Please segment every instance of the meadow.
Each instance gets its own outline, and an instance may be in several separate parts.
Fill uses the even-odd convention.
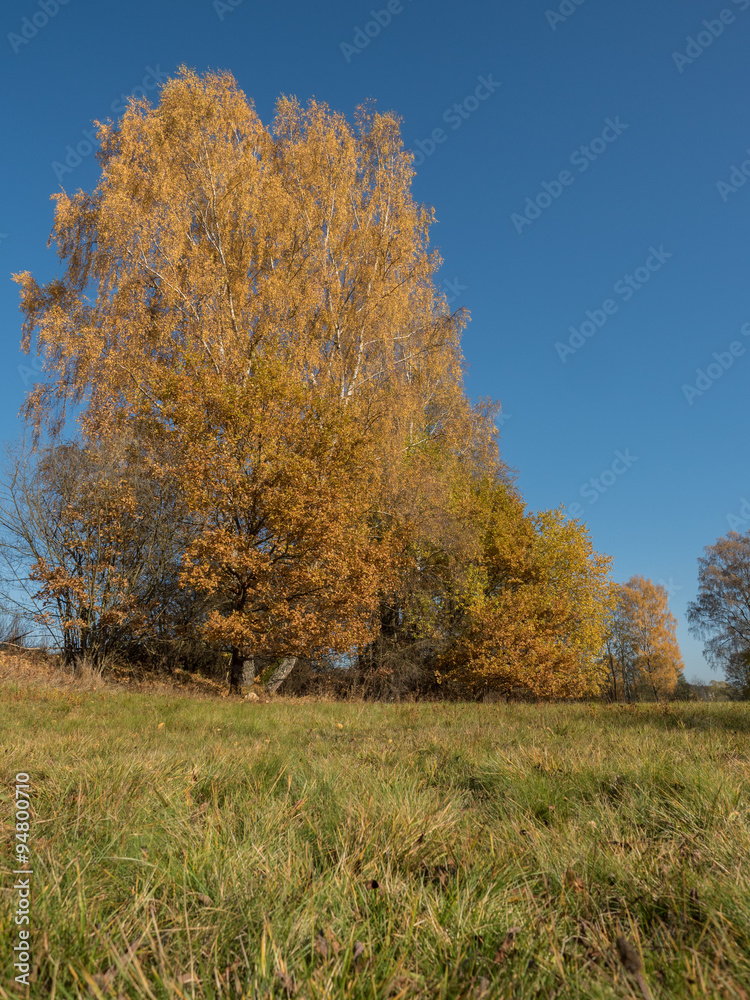
[[[737,703],[649,705],[408,703],[392,704],[278,698],[259,702],[189,694],[27,683],[5,678],[0,687],[2,894],[0,901],[0,997],[79,998],[476,998],[720,998],[747,1000],[750,981],[750,705]],[[30,775],[31,920],[29,924],[32,986],[14,984],[14,777],[19,771]],[[623,965],[617,937],[633,946]]]

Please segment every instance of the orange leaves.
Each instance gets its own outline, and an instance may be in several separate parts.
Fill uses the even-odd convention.
[[[668,596],[664,587],[638,575],[633,577],[617,589],[617,609],[612,627],[614,642],[626,674],[630,671],[632,683],[645,685],[657,698],[672,693],[684,664],[675,633],[677,622],[668,607]]]
[[[161,90],[158,106],[134,101],[117,126],[100,125],[102,173],[95,191],[57,199],[53,239],[67,268],[63,276],[43,288],[29,275],[20,275],[27,347],[35,334],[52,381],[27,402],[26,415],[43,427],[64,404],[83,403],[83,432],[105,449],[126,438],[137,442],[135,464],[169,495],[180,550],[157,564],[166,586],[198,595],[200,610],[189,624],[212,644],[272,656],[360,650],[384,636],[387,655],[410,645],[420,672],[426,662],[474,682],[551,694],[580,694],[595,689],[599,675],[592,659],[605,618],[607,561],[594,553],[584,529],[553,512],[529,517],[498,456],[495,404],[471,405],[464,391],[460,335],[468,317],[451,312],[434,279],[441,260],[428,246],[433,214],[411,196],[412,162],[394,116],[360,108],[354,126],[322,103],[280,99],[273,124],[266,126],[230,75],[183,70]],[[89,517],[100,508],[110,513],[79,533],[79,548],[90,560],[85,578],[39,570],[51,594],[101,581],[108,597],[87,604],[107,627],[136,622],[129,564],[141,558],[149,505],[129,492],[127,474],[75,509]]]
[[[44,288],[22,275],[27,345],[35,332],[54,380],[42,395],[28,399],[26,413],[40,426],[67,403],[87,400],[82,424],[91,436],[102,441],[129,425],[149,435],[153,471],[176,488],[193,532],[185,547],[179,580],[213,602],[201,625],[205,638],[272,654],[326,647],[344,650],[373,638],[378,594],[390,585],[411,523],[428,521],[445,496],[439,457],[468,446],[492,457],[495,438],[464,398],[458,338],[464,319],[450,314],[432,279],[440,259],[427,248],[432,212],[417,205],[411,194],[412,166],[394,117],[359,109],[356,128],[317,101],[302,109],[295,99],[280,99],[274,124],[266,128],[229,74],[198,75],[185,69],[162,89],[158,106],[134,102],[117,127],[100,125],[102,175],[94,193],[58,197],[53,239],[68,265],[64,278]],[[433,500],[420,495],[421,482],[431,482]]]
[[[169,506],[124,438],[97,445],[67,444],[49,448],[38,454],[35,468],[31,471],[23,458],[18,458],[10,488],[14,517],[6,512],[4,525],[19,542],[19,551],[28,561],[28,576],[42,585],[34,597],[39,621],[58,627],[67,657],[90,651],[96,655],[122,635],[132,638],[151,631],[162,612],[154,590],[154,582],[164,576],[164,559],[174,527],[165,532]]]
[[[388,539],[402,518],[393,515],[373,531],[373,510],[392,510],[398,491],[385,484],[403,475],[402,457],[416,436],[437,436],[451,412],[464,407],[458,347],[461,318],[452,319],[432,280],[439,259],[427,249],[431,215],[414,202],[410,189],[412,173],[395,118],[361,110],[356,129],[323,104],[280,100],[274,125],[266,128],[229,74],[198,75],[185,69],[162,89],[157,107],[135,101],[117,126],[100,125],[102,175],[93,193],[58,197],[53,239],[68,267],[63,278],[45,287],[22,275],[26,345],[35,333],[53,381],[27,402],[26,413],[39,426],[53,420],[55,408],[86,400],[82,426],[93,439],[104,441],[130,427],[142,436],[153,469],[177,490],[193,533],[185,548],[180,580],[214,602],[201,627],[211,642],[250,645],[259,652],[301,652],[323,644],[342,649],[371,638],[375,597],[388,579],[393,558]]]
[[[370,536],[367,520],[372,501],[367,487],[376,475],[367,440],[346,410],[288,378],[281,381],[274,369],[258,361],[249,392],[240,398],[230,386],[224,410],[215,404],[222,387],[202,372],[212,395],[202,398],[194,391],[183,411],[173,416],[177,435],[184,426],[201,428],[214,421],[214,432],[190,433],[182,442],[183,465],[172,470],[198,529],[184,556],[182,584],[215,596],[220,604],[208,617],[202,633],[213,643],[234,645],[270,655],[324,648],[344,650],[371,637],[370,611],[390,558],[386,542]]]
[[[41,289],[29,275],[22,275],[26,346],[35,332],[55,380],[50,392],[28,402],[28,415],[43,423],[55,405],[88,397],[86,420],[90,429],[103,430],[114,416],[114,405],[164,421],[166,405],[179,405],[173,375],[195,376],[201,364],[226,386],[249,387],[258,358],[275,363],[297,383],[311,386],[355,409],[366,427],[378,426],[385,455],[393,453],[388,439],[412,426],[423,430],[425,402],[444,409],[460,398],[459,316],[452,318],[432,279],[440,260],[427,250],[430,215],[411,198],[411,164],[394,117],[360,111],[358,130],[316,101],[303,110],[294,100],[281,99],[273,127],[266,128],[229,74],[198,75],[185,69],[162,89],[159,105],[133,104],[117,127],[101,125],[103,174],[94,193],[58,198],[53,239],[68,265],[65,277]]]

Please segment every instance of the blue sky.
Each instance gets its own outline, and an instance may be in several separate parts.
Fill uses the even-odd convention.
[[[18,293],[8,276],[27,268],[43,280],[55,274],[58,260],[46,245],[53,218],[52,192],[93,187],[98,171],[88,133],[94,119],[118,118],[130,93],[157,98],[159,83],[184,63],[198,70],[229,69],[267,122],[280,93],[321,99],[349,116],[368,97],[402,117],[405,143],[421,154],[414,195],[437,210],[433,238],[445,259],[441,279],[454,307],[467,306],[473,317],[464,339],[469,395],[503,402],[502,449],[532,510],[564,505],[588,523],[596,548],[614,556],[615,579],[641,574],[669,585],[688,676],[714,677],[685,626],[685,608],[696,592],[697,558],[720,534],[750,528],[747,404],[750,373],[750,244],[750,119],[746,112],[750,0],[716,2],[573,0],[506,3],[409,0],[260,4],[253,0],[137,0],[112,6],[87,0],[10,0],[2,12],[2,208],[0,212],[0,305],[5,363],[0,368],[0,437],[17,437],[19,407],[37,372],[19,350]]]

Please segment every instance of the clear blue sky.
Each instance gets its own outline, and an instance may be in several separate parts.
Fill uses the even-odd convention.
[[[439,223],[432,233],[445,261],[442,278],[451,297],[473,313],[464,343],[470,396],[493,396],[503,404],[502,448],[531,509],[566,505],[588,523],[597,549],[613,555],[616,580],[638,573],[669,585],[688,676],[713,677],[685,626],[684,611],[696,588],[697,557],[731,527],[750,529],[747,401],[750,367],[748,274],[750,217],[750,123],[747,112],[750,0],[685,3],[681,0],[562,0],[561,4],[426,0],[259,4],[256,0],[137,0],[113,5],[84,0],[11,0],[2,11],[2,209],[0,213],[0,303],[5,361],[0,370],[0,437],[18,435],[18,410],[32,378],[19,351],[20,314],[11,272],[29,269],[46,280],[58,264],[46,243],[52,223],[51,192],[93,187],[98,169],[86,133],[95,118],[118,117],[130,92],[157,96],[156,82],[180,66],[231,70],[266,122],[280,93],[319,98],[348,115],[367,97],[402,116],[406,144],[423,152],[413,191],[419,200],[434,205]]]

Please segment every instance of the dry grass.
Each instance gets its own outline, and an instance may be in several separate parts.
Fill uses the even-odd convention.
[[[32,997],[269,998],[621,998],[642,996],[747,999],[750,979],[750,706],[735,704],[621,708],[602,706],[329,703],[278,699],[265,704],[107,688],[84,690],[82,682],[30,684],[2,681],[3,856],[9,859],[13,835],[7,789],[16,771],[30,772],[33,804]],[[10,977],[12,883],[6,879],[0,905],[0,997],[15,996]]]
[[[0,684],[9,684],[21,687],[40,687],[53,689],[127,691],[145,693],[155,693],[169,696],[179,692],[195,697],[227,698],[226,683],[221,680],[205,677],[177,669],[168,675],[156,675],[146,672],[140,673],[131,666],[109,665],[105,672],[86,656],[74,666],[65,665],[60,656],[43,651],[24,651],[17,653],[0,650]]]

